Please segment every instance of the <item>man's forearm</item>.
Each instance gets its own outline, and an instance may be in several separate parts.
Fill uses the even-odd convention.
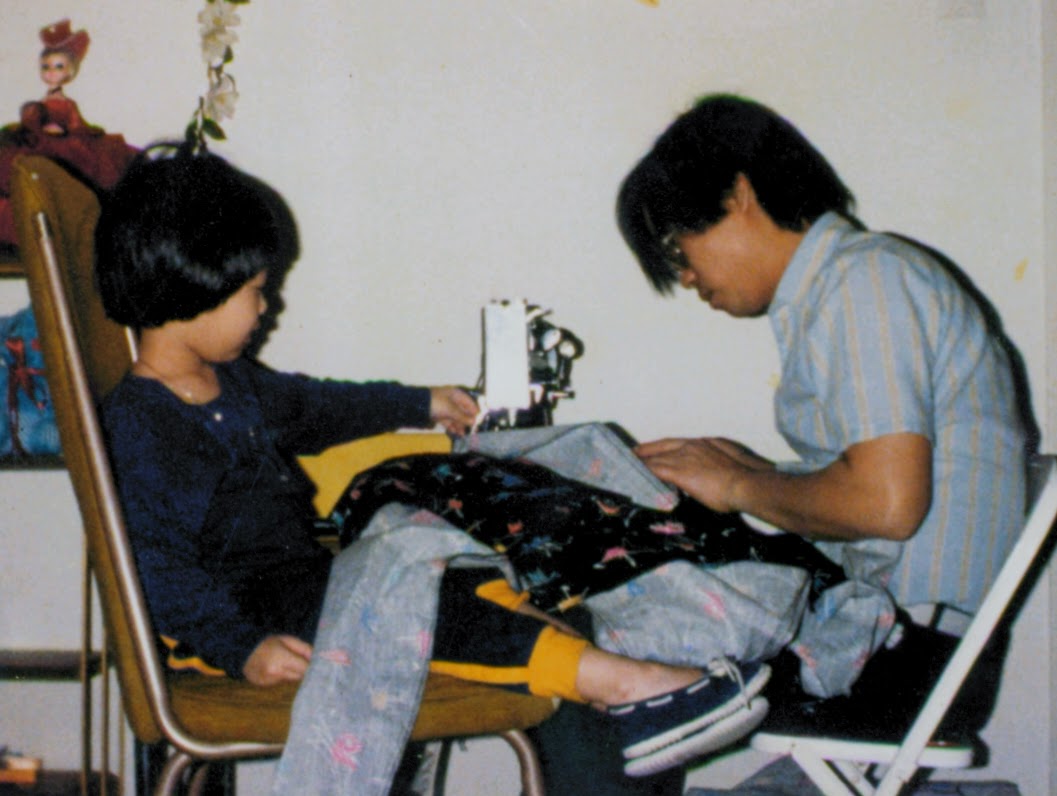
[[[826,468],[809,473],[788,473],[773,469],[743,469],[733,480],[730,503],[732,507],[790,532],[817,539],[850,540],[873,538],[906,540],[914,534],[927,512],[931,499],[931,447],[925,438],[911,434],[898,434],[854,446]]]

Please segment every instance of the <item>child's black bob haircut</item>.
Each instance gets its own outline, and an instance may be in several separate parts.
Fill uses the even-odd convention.
[[[298,255],[297,229],[288,206],[274,190],[211,153],[191,153],[185,146],[157,145],[141,154],[110,193],[102,197],[102,210],[96,230],[96,280],[108,317],[135,330],[157,327],[174,320],[187,320],[222,304],[246,282],[263,271],[278,281]]]
[[[660,293],[669,294],[678,282],[679,263],[673,260],[672,238],[679,234],[704,232],[726,215],[724,200],[729,196],[738,174],[743,174],[751,184],[761,206],[779,227],[801,232],[825,212],[833,210],[849,218],[855,201],[830,164],[794,126],[765,105],[734,95],[720,94],[703,97],[669,126],[622,183],[617,202],[617,221],[621,232],[653,287]]]

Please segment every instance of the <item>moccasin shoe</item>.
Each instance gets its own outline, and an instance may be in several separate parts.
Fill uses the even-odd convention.
[[[740,664],[721,657],[710,663],[705,676],[685,688],[640,701],[608,708],[607,713],[617,721],[625,758],[630,761],[654,755],[665,748],[669,754],[660,756],[642,775],[671,767],[689,758],[712,751],[735,741],[760,723],[766,714],[767,701],[758,695],[769,679],[771,669],[765,664],[754,662]],[[678,758],[660,768],[653,767],[674,754]],[[682,751],[667,748],[679,743]]]

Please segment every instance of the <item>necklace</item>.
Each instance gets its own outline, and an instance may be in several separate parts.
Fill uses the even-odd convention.
[[[153,375],[156,380],[179,397],[186,403],[197,406],[202,406],[215,400],[216,395],[204,398],[193,390],[183,386],[171,376],[164,374],[148,362],[142,358],[136,361],[140,368]],[[223,421],[223,415],[219,410],[212,414],[214,421],[219,422]]]

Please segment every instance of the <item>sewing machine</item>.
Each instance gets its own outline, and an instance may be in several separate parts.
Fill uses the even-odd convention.
[[[490,302],[482,311],[483,353],[482,376],[475,393],[482,410],[476,426],[480,431],[550,425],[553,421],[553,411],[559,400],[575,396],[571,386],[572,363],[583,354],[583,344],[575,335],[547,320],[549,311],[519,299]]]

